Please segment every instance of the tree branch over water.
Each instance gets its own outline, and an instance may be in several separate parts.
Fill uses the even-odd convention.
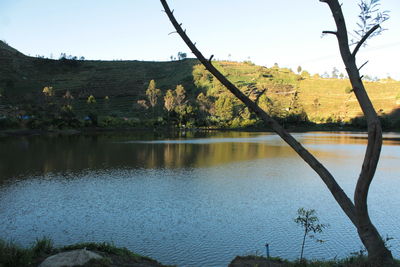
[[[267,126],[271,128],[318,174],[342,209],[352,222],[357,229],[361,240],[366,247],[370,258],[377,262],[382,262],[389,263],[394,261],[390,251],[386,248],[382,239],[371,221],[368,213],[367,198],[370,185],[375,173],[380,154],[382,143],[382,131],[378,117],[365,89],[355,61],[355,57],[360,47],[373,33],[380,25],[376,25],[366,32],[352,53],[350,51],[346,26],[341,6],[337,0],[319,0],[328,4],[336,23],[337,31],[324,31],[327,33],[335,35],[338,41],[340,52],[356,96],[359,103],[368,123],[368,143],[361,172],[358,179],[354,196],[354,204],[343,191],[329,171],[308,151],[291,135],[279,124],[253,101],[252,101],[244,94],[211,64],[212,55],[208,61],[193,43],[177,21],[165,0],[160,0],[169,19],[181,38],[209,72],[215,76],[224,86],[264,121]],[[371,0],[371,7],[380,0]],[[367,25],[362,29],[366,30]],[[361,0],[363,5],[365,0]],[[381,19],[378,15],[377,19]]]
[[[321,178],[346,214],[354,224],[356,222],[355,209],[354,205],[342,189],[328,170],[307,150],[291,135],[277,122],[255,103],[252,101],[244,94],[222,74],[214,67],[208,59],[206,59],[193,43],[177,21],[165,0],[160,0],[168,17],[175,29],[182,39],[194,54],[210,73],[212,73],[225,87],[239,99],[252,111],[258,115],[265,123],[268,126],[278,134],[287,144],[293,148],[297,153]]]

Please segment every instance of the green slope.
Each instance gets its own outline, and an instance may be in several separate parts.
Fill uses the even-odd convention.
[[[55,90],[57,96],[62,96],[68,89],[75,98],[86,98],[93,93],[96,97],[113,96],[131,96],[138,99],[144,95],[144,91],[148,84],[149,80],[153,79],[157,81],[158,86],[165,90],[174,87],[179,83],[185,83],[189,89],[192,85],[192,67],[197,64],[197,60],[189,59],[180,61],[166,62],[122,61],[106,61],[54,60],[39,58],[27,57],[0,41],[0,88],[3,88],[5,96],[11,101],[21,101],[21,99],[32,100],[41,94],[42,90],[45,86],[52,86]]]
[[[56,97],[60,98],[69,90],[75,99],[73,105],[76,112],[85,108],[85,101],[89,95],[94,95],[98,101],[100,109],[106,109],[120,115],[131,116],[141,112],[140,107],[136,104],[138,100],[145,98],[145,92],[150,80],[154,79],[164,95],[166,89],[173,89],[179,84],[183,84],[187,92],[188,99],[195,104],[198,93],[203,92],[214,105],[219,98],[230,98],[233,103],[233,116],[239,116],[244,109],[237,100],[225,89],[194,59],[169,62],[65,60],[53,60],[26,56],[4,43],[0,41],[0,87],[1,101],[16,104],[25,102],[30,103],[43,99],[42,89],[46,86],[52,86],[55,90]],[[251,98],[258,101],[260,106],[270,112],[285,116],[302,109],[313,122],[325,122],[332,119],[336,121],[348,121],[360,115],[360,110],[353,93],[349,93],[350,86],[347,79],[324,79],[307,75],[297,75],[289,69],[275,67],[269,68],[254,65],[250,62],[239,63],[223,61],[214,63],[226,76]],[[383,115],[393,113],[400,108],[400,82],[391,80],[383,80],[378,82],[366,82],[366,87],[378,112]],[[106,95],[111,100],[105,104],[103,100]]]

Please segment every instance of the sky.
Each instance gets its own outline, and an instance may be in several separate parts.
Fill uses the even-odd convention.
[[[96,60],[126,60],[169,61],[171,55],[176,56],[178,52],[185,52],[190,57],[194,57],[177,34],[169,34],[174,30],[162,8],[160,1],[154,0],[0,0],[0,38],[26,55],[59,58],[61,53]],[[331,73],[334,67],[345,73],[338,49],[336,38],[332,35],[321,36],[322,30],[335,30],[333,18],[327,5],[316,0],[281,0],[277,1],[267,0],[169,0],[168,2],[178,21],[182,23],[189,36],[207,58],[213,53],[215,59],[240,61],[249,60],[259,65],[270,67],[275,63],[296,70],[300,66],[311,73]],[[381,78],[390,77],[400,80],[400,0],[381,0],[381,10],[390,10],[391,18],[381,26],[389,30],[369,41],[368,46],[360,50],[357,59],[359,66],[368,60],[369,62],[362,70],[362,74]],[[349,32],[356,28],[357,17],[359,12],[358,1],[352,0],[341,0]]]

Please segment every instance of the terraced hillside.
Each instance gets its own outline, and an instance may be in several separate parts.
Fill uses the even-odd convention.
[[[193,105],[201,107],[196,98],[200,93],[204,93],[210,103],[207,111],[209,116],[220,120],[227,108],[233,117],[238,116],[249,117],[243,114],[243,106],[214,79],[195,59],[167,62],[122,61],[54,60],[26,56],[4,43],[0,41],[0,106],[5,104],[32,103],[43,97],[42,89],[46,86],[53,86],[56,97],[61,98],[69,90],[74,98],[73,106],[75,111],[81,114],[86,112],[86,100],[89,95],[94,95],[98,101],[99,113],[111,111],[119,115],[134,117],[141,113],[140,106],[136,104],[138,100],[145,99],[145,92],[150,80],[154,79],[164,95],[167,89],[173,89],[179,84],[184,84],[187,98]],[[310,120],[315,122],[340,121],[346,122],[360,115],[361,111],[356,100],[349,83],[347,79],[324,79],[315,76],[311,77],[307,73],[299,75],[288,69],[275,66],[271,68],[257,66],[248,61],[242,63],[225,61],[213,62],[228,78],[262,107],[277,116],[288,116],[296,112],[305,113]],[[381,115],[396,114],[400,107],[400,82],[386,79],[376,82],[366,82],[366,87],[377,110]],[[162,112],[162,101],[159,101],[158,115]],[[109,101],[104,101],[105,96],[109,96]],[[221,110],[217,111],[218,103]],[[229,103],[224,100],[229,99]]]
[[[362,112],[354,94],[351,90],[350,82],[345,79],[314,79],[310,78],[301,81],[299,85],[299,101],[303,106],[310,119],[317,122],[329,117],[333,118],[337,120],[348,121],[355,117],[361,116]],[[389,115],[395,113],[400,107],[400,82],[385,79],[377,82],[364,82],[366,88],[375,108],[379,115]]]
[[[117,61],[63,60],[54,60],[39,58],[28,57],[0,41],[0,88],[3,88],[3,92],[6,97],[12,101],[24,99],[31,100],[42,93],[42,89],[46,86],[52,86],[55,90],[56,96],[62,96],[68,89],[75,98],[86,98],[91,94],[97,97],[130,96],[134,98],[139,98],[144,95],[144,91],[151,79],[157,80],[158,86],[164,89],[172,87],[179,83],[183,83],[189,86],[192,85],[192,68],[198,62],[192,59],[170,62]]]

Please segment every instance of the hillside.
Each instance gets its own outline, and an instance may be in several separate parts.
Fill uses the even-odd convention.
[[[318,121],[329,116],[336,118],[340,118],[344,121],[348,121],[352,118],[362,116],[362,111],[353,92],[348,92],[351,88],[349,80],[333,79],[311,79],[302,80],[299,85],[299,101],[303,106],[310,119],[314,121]],[[384,80],[377,82],[364,82],[367,91],[372,101],[375,108],[379,115],[387,115],[391,114],[400,108],[400,82],[396,81],[391,81]]]
[[[182,84],[186,91],[187,100],[204,112],[212,122],[222,122],[228,125],[233,118],[240,117],[240,121],[255,118],[247,114],[243,106],[229,93],[194,59],[166,62],[122,61],[98,61],[65,59],[57,60],[29,57],[0,41],[0,104],[40,103],[43,98],[42,89],[48,85],[55,89],[55,97],[60,99],[68,90],[74,98],[72,105],[77,112],[82,114],[86,112],[86,100],[91,94],[102,104],[105,97],[108,96],[107,110],[116,114],[131,117],[144,115],[136,101],[146,99],[145,92],[150,80],[155,80],[163,95],[170,89],[174,89],[178,84]],[[237,86],[271,114],[280,118],[295,115],[300,115],[314,122],[349,121],[353,118],[360,116],[361,112],[347,79],[324,79],[315,75],[311,77],[306,71],[299,75],[289,69],[276,67],[268,68],[254,65],[250,62],[215,61],[214,65],[222,71]],[[376,82],[365,82],[366,87],[377,110],[382,115],[391,114],[400,108],[400,82],[392,80],[385,80]],[[159,106],[153,114],[162,115],[162,100],[159,100]],[[201,92],[205,95],[201,103],[197,98]],[[99,105],[99,113],[105,112]]]
[[[57,95],[63,95],[67,89],[77,98],[85,98],[92,94],[99,97],[110,96],[138,96],[143,95],[143,90],[151,79],[155,79],[161,87],[165,87],[174,86],[178,83],[191,81],[191,73],[193,65],[197,64],[197,60],[189,60],[169,62],[118,61],[63,60],[54,60],[39,58],[27,57],[0,41],[0,86],[5,92],[4,94],[11,100],[20,99],[21,96],[30,100],[29,98],[41,94],[42,90],[45,86],[52,86],[55,90]]]

